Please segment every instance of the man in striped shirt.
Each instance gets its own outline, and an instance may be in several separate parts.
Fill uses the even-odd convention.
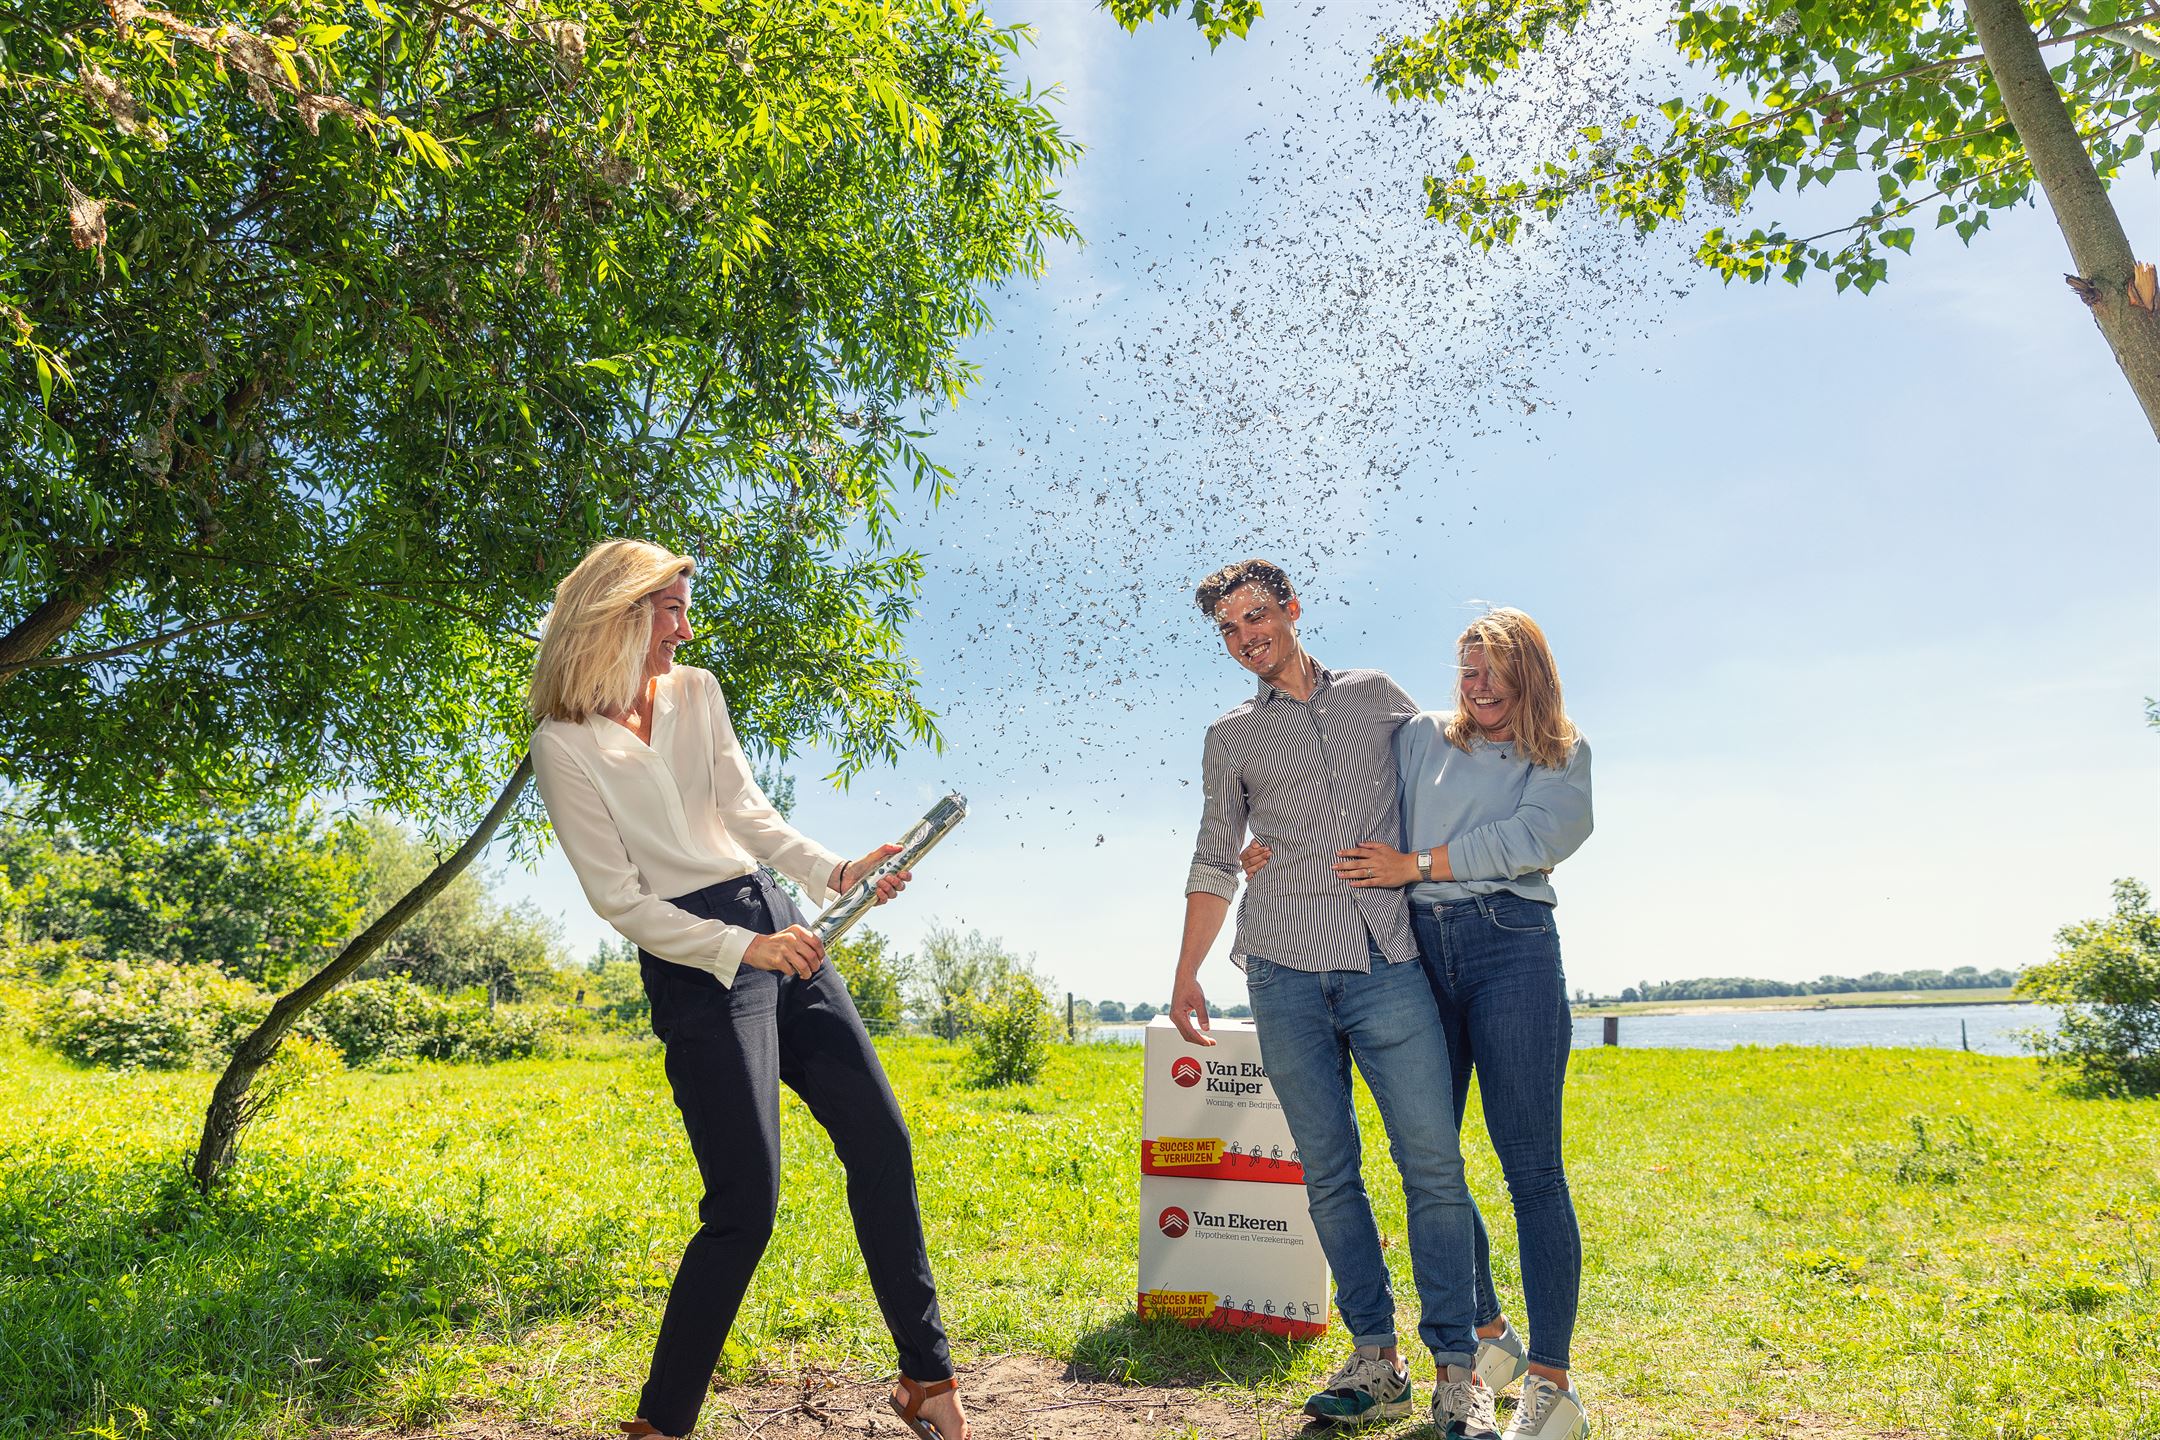
[[[1238,856],[1248,829],[1273,852],[1241,904],[1232,958],[1244,971],[1262,1058],[1301,1157],[1311,1217],[1336,1278],[1337,1300],[1354,1352],[1304,1408],[1314,1418],[1351,1425],[1406,1416],[1414,1407],[1413,1389],[1398,1356],[1393,1292],[1361,1171],[1362,1149],[1349,1080],[1352,1058],[1375,1096],[1406,1188],[1409,1245],[1421,1312],[1419,1331],[1437,1366],[1433,1423],[1447,1437],[1496,1437],[1492,1396],[1475,1372],[1474,1220],[1452,1115],[1447,1048],[1437,1006],[1417,957],[1403,889],[1351,887],[1332,868],[1340,854],[1364,839],[1402,843],[1393,732],[1418,709],[1384,672],[1326,669],[1304,652],[1295,627],[1302,608],[1282,570],[1257,558],[1228,566],[1200,584],[1197,603],[1214,621],[1232,659],[1258,678],[1257,693],[1210,725],[1203,753],[1204,805],[1200,836],[1187,883],[1185,920],[1170,1015],[1188,1043],[1213,1045],[1198,970],[1223,926],[1241,874]]]

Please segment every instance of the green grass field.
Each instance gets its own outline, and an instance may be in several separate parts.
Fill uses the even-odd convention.
[[[1867,1008],[2020,1003],[2008,987],[1961,990],[1891,991],[1705,1000],[1594,1003],[1573,1007],[1576,1017],[1611,1015],[1678,1014],[1694,1011],[1815,1009],[1822,1008]]]
[[[613,1057],[343,1075],[291,1101],[254,1131],[232,1186],[206,1205],[180,1179],[210,1077],[89,1074],[29,1050],[0,1055],[0,1434],[32,1436],[295,1436],[333,1423],[404,1424],[488,1410],[504,1419],[596,1424],[630,1414],[666,1279],[693,1218],[696,1181],[652,1048]],[[1608,1437],[1867,1435],[2116,1440],[2160,1434],[2160,1105],[2070,1100],[2043,1086],[2032,1062],[1922,1050],[1596,1051],[1578,1053],[1570,1077],[1570,1162],[1588,1261],[1576,1370]],[[1072,1359],[1136,1385],[1180,1380],[1297,1398],[1337,1359],[1339,1331],[1310,1348],[1137,1325],[1132,1316],[1140,1054],[1118,1046],[1062,1048],[1041,1085],[990,1094],[960,1088],[957,1050],[901,1039],[885,1052],[913,1125],[933,1252],[959,1357],[1019,1351]],[[731,1376],[814,1365],[873,1376],[891,1363],[848,1228],[838,1167],[801,1106],[788,1101],[783,1216],[726,1361]],[[1411,1296],[1399,1184],[1376,1146],[1370,1174],[1401,1297]],[[1512,1226],[1483,1133],[1465,1139],[1500,1254],[1512,1255]]]

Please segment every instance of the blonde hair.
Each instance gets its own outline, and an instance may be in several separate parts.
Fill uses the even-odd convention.
[[[1515,696],[1512,732],[1520,753],[1534,764],[1557,769],[1565,764],[1578,737],[1575,725],[1566,717],[1556,664],[1542,629],[1526,613],[1510,608],[1497,608],[1473,621],[1457,639],[1458,659],[1473,646],[1484,650],[1487,665]],[[1445,739],[1466,753],[1479,732],[1462,691],[1463,678],[1458,670],[1455,712],[1445,727]]]
[[[626,710],[635,704],[651,639],[653,594],[695,574],[695,562],[655,544],[616,538],[595,544],[558,586],[543,631],[526,702],[534,720],[554,719],[577,723],[596,713]]]

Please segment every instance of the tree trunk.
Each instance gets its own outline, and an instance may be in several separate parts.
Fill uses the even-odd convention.
[[[2160,312],[2132,303],[2130,288],[2136,269],[2131,245],[2051,74],[2019,0],[1968,0],[1967,8],[2011,121],[2053,210],[2078,272],[2071,282],[2090,309],[2154,431],[2160,439]]]
[[[121,552],[110,549],[95,556],[81,568],[62,576],[50,596],[4,636],[0,636],[0,685],[4,685],[30,663],[40,657],[101,600],[123,558]]]
[[[513,806],[533,772],[529,754],[522,758],[484,818],[463,843],[318,972],[276,1001],[265,1019],[237,1045],[233,1056],[213,1092],[191,1174],[199,1189],[207,1195],[234,1159],[241,1129],[251,1116],[246,1097],[257,1074],[267,1065],[299,1015],[351,974],[478,857]]]

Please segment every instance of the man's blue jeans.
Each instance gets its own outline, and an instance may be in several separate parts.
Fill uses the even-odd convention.
[[[1576,1319],[1582,1266],[1580,1235],[1562,1157],[1563,1086],[1570,1053],[1572,1025],[1553,907],[1505,893],[1411,908],[1414,927],[1447,1038],[1456,1121],[1461,1122],[1474,1066],[1486,1127],[1499,1159],[1514,1210],[1526,1315],[1528,1358],[1538,1364],[1567,1369]],[[1489,1323],[1503,1313],[1491,1280],[1488,1236],[1481,1219],[1474,1224],[1478,1322]]]
[[[1300,972],[1256,956],[1246,959],[1246,978],[1262,1058],[1301,1158],[1311,1217],[1335,1277],[1337,1305],[1354,1345],[1397,1344],[1393,1291],[1361,1170],[1362,1149],[1351,1087],[1351,1058],[1374,1095],[1407,1198],[1408,1241],[1421,1312],[1419,1333],[1440,1364],[1471,1366],[1475,1355],[1474,1213],[1465,1178],[1448,1081],[1451,1069],[1437,1005],[1421,964],[1392,964],[1375,952],[1368,972]]]

